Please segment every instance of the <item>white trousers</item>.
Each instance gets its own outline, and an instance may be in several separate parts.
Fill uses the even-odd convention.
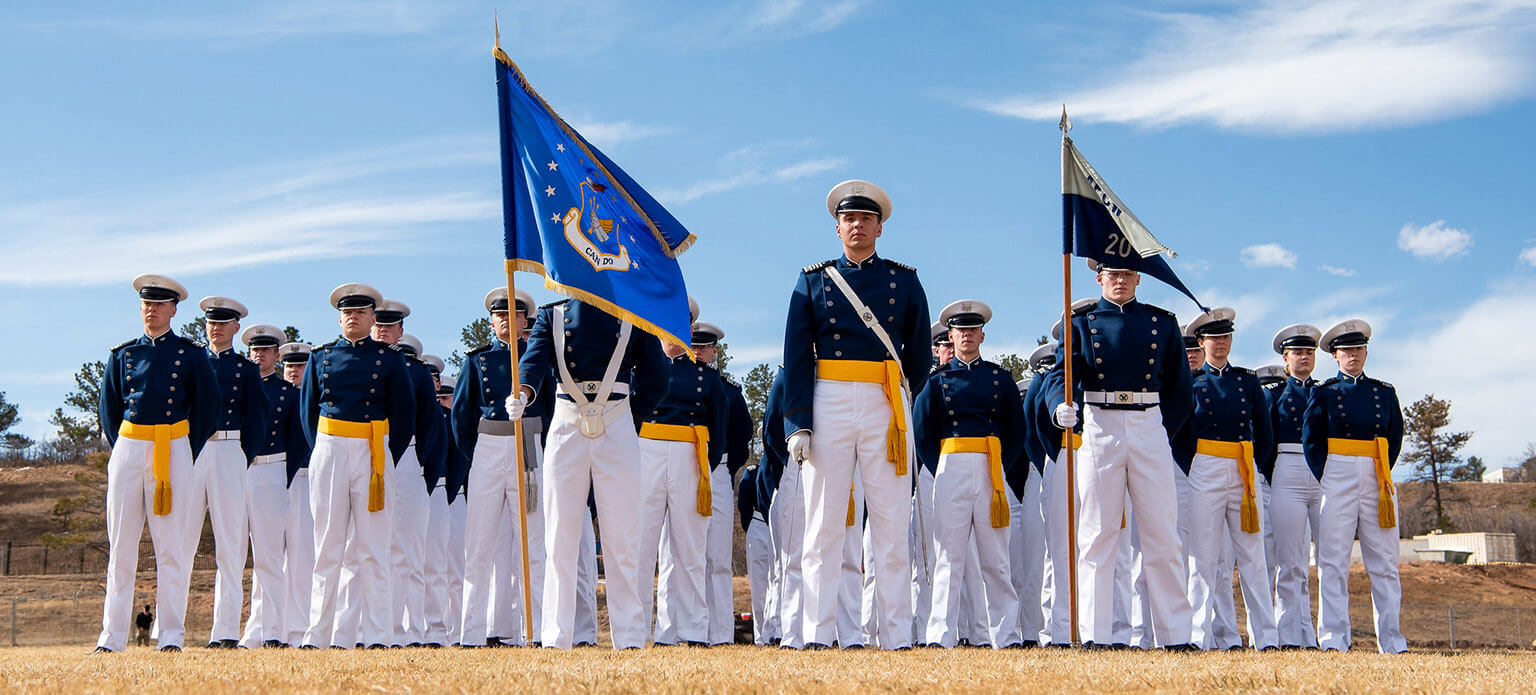
[[[1162,646],[1156,642],[1147,594],[1147,584],[1143,566],[1143,557],[1140,542],[1140,536],[1135,513],[1128,500],[1127,529],[1131,546],[1131,592],[1129,606],[1131,628],[1129,646],[1141,649],[1150,649]],[[1182,472],[1177,472],[1176,479],[1183,476]]]
[[[1364,564],[1370,579],[1374,620],[1379,652],[1400,653],[1406,651],[1406,641],[1400,630],[1401,587],[1399,573],[1399,534],[1397,526],[1381,529],[1378,513],[1378,489],[1373,458],[1328,454],[1321,482],[1321,541],[1317,556],[1320,595],[1318,616],[1319,646],[1326,650],[1348,650],[1351,645],[1348,584],[1351,552],[1354,540],[1358,535]],[[1396,515],[1397,491],[1393,485],[1392,502]]]
[[[1129,528],[1129,520],[1132,510],[1132,502],[1127,494],[1123,514],[1126,521],[1126,527],[1122,529],[1118,543],[1115,573],[1115,590],[1112,609],[1112,629],[1110,643],[1114,645],[1130,645],[1133,628],[1134,578],[1133,574],[1135,555],[1132,539],[1134,535]]]
[[[765,605],[769,590],[769,578],[773,563],[771,539],[767,523],[759,516],[754,516],[749,522],[746,532],[746,554],[753,621],[754,643],[759,646],[768,645],[770,638],[767,630],[766,619],[768,614]]]
[[[1185,591],[1184,563],[1177,533],[1178,516],[1172,456],[1159,407],[1142,410],[1112,410],[1089,405],[1084,407],[1082,446],[1076,461],[1079,513],[1077,541],[1081,571],[1079,635],[1084,642],[1107,643],[1112,638],[1113,602],[1122,518],[1127,490],[1138,513],[1140,538],[1156,639],[1163,644],[1188,643],[1192,612]]]
[[[1319,482],[1312,474],[1301,453],[1280,453],[1277,458],[1271,487],[1270,520],[1275,539],[1276,619],[1280,645],[1292,647],[1317,647],[1317,640],[1312,619],[1309,572],[1311,554],[1308,549],[1316,543],[1320,526],[1321,489]]]
[[[1041,504],[1042,476],[1031,465],[1022,500],[1015,496],[1011,487],[1007,490],[1010,506],[1010,524],[1009,547],[1011,578],[1019,599],[1021,640],[1036,643],[1045,624],[1045,613],[1042,606],[1045,545],[1044,520]]]
[[[429,499],[416,447],[413,443],[397,465],[389,468],[388,506],[391,520],[391,565],[392,613],[391,624],[395,632],[392,645],[420,644],[426,641],[426,617],[425,610],[426,588],[426,553],[427,533],[430,516]]]
[[[194,483],[184,498],[192,507],[196,531],[183,540],[190,545],[188,557],[194,556],[205,511],[211,519],[217,569],[214,594],[213,618],[209,641],[234,640],[240,636],[240,621],[243,608],[244,575],[249,539],[245,493],[247,460],[238,439],[208,440],[197,458],[193,469]]]
[[[980,609],[987,622],[987,640],[995,649],[1022,642],[1018,619],[1018,597],[1012,583],[1008,550],[1011,527],[993,528],[990,520],[992,485],[987,454],[978,453],[954,453],[940,455],[934,481],[934,532],[937,557],[932,591],[933,603],[925,642],[946,647],[956,646],[960,633],[960,587],[965,585],[970,571],[978,571],[984,600]],[[970,560],[973,544],[978,562],[973,569]]]
[[[932,607],[932,589],[934,569],[936,562],[933,518],[934,514],[933,499],[934,474],[926,467],[919,465],[916,471],[916,485],[911,495],[908,532],[909,548],[909,559],[912,569],[910,596],[913,615],[912,640],[919,643],[925,640]]]
[[[846,527],[846,515],[840,520],[847,530],[843,537],[836,610],[836,644],[842,648],[867,646],[869,634],[864,624],[864,595],[865,579],[871,575],[865,572],[865,538],[868,528],[862,523],[865,507],[862,488],[855,476],[852,496],[854,525]]]
[[[309,469],[311,510],[314,522],[315,565],[311,596],[310,618],[303,645],[321,646],[353,647],[346,636],[353,635],[364,644],[389,644],[392,638],[388,562],[390,547],[389,510],[368,511],[369,483],[372,471],[369,440],[340,437],[322,433],[317,435]],[[344,562],[350,563],[351,574],[357,578],[351,588],[358,598],[338,617],[337,605]],[[386,451],[386,468],[392,464]],[[332,642],[338,635],[343,636],[341,642]]]
[[[525,514],[529,527],[529,572],[536,635],[541,618],[539,609],[543,591],[544,526],[541,503],[538,511],[524,513],[520,511],[518,489],[525,479],[523,473],[516,468],[516,437],[480,433],[477,440],[465,494],[463,601],[461,612],[461,642],[466,645],[483,645],[491,637],[503,638],[515,644],[526,644],[523,604],[520,522]]]
[[[912,469],[919,467],[909,436],[907,443],[908,475],[896,476],[894,466],[886,460],[886,434],[892,412],[881,385],[818,379],[815,385],[812,449],[809,461],[802,468],[805,507],[807,520],[802,565],[806,587],[804,598],[804,641],[830,645],[837,635],[837,613],[841,575],[839,559],[849,527],[845,526],[848,492],[856,474],[860,477],[875,557],[874,568],[882,635],[892,635],[912,624],[912,604],[905,583],[911,575],[911,563],[907,546]],[[893,641],[881,648],[894,649],[911,645],[909,641]],[[911,412],[905,413],[909,433]]]
[[[642,489],[639,438],[633,425],[628,398],[604,405],[604,417],[609,423],[602,435],[590,439],[580,433],[578,412],[573,402],[558,398],[546,442],[543,500],[548,557],[545,567],[542,631],[544,647],[568,649],[573,645],[580,543],[589,489],[595,494],[599,526],[603,529],[603,552],[611,637],[615,649],[636,648],[645,645],[648,620],[643,611],[640,541],[641,509],[637,490]]]
[[[882,619],[878,609],[878,598],[873,572],[863,573],[861,586],[859,619],[862,644],[877,647],[883,642],[878,628]],[[866,524],[859,535],[862,561],[865,567],[873,565],[874,551]]]
[[[700,472],[694,443],[641,438],[639,442],[641,479],[640,498],[640,574],[644,600],[643,615],[650,616],[653,606],[658,616],[653,637],[658,645],[708,641],[708,618],[705,603],[705,558],[708,527],[711,518],[698,514],[697,498]],[[657,575],[657,565],[663,558],[663,549],[667,566]],[[649,588],[652,575],[657,577],[655,594]],[[668,535],[666,548],[662,548],[662,532]]]
[[[761,644],[773,644],[782,638],[779,603],[782,589],[782,578],[779,574],[782,568],[779,549],[780,542],[775,534],[777,530],[773,522],[772,500],[763,514],[763,521],[766,532],[766,550],[768,554],[768,565],[764,589],[763,603],[759,614],[755,608],[754,625],[761,624],[765,641]]]
[[[440,481],[429,495],[428,503],[429,515],[427,525],[425,548],[425,585],[424,608],[426,621],[424,643],[440,645],[448,644],[449,584],[451,571],[449,558],[450,514],[445,485]]]
[[[779,621],[781,632],[781,647],[798,648],[804,647],[803,610],[804,582],[802,568],[805,526],[804,499],[801,482],[801,463],[787,460],[770,512],[770,529],[775,537],[780,580]]]
[[[287,523],[288,499],[286,464],[280,460],[251,466],[246,473],[247,510],[253,571],[251,590],[250,611],[240,645],[247,648],[259,647],[265,641],[282,641],[286,636],[284,615],[286,587],[283,568],[285,557],[285,531]]]
[[[711,471],[711,479],[713,512],[708,523],[705,558],[705,599],[708,627],[708,641],[714,645],[734,643],[735,615],[733,589],[733,539],[737,515],[734,502],[734,488],[728,467],[722,463]]]
[[[301,646],[309,620],[313,575],[315,566],[314,521],[310,503],[309,471],[307,467],[298,469],[288,491],[287,510],[284,533],[284,577],[285,581],[284,642],[292,646]]]
[[[1066,467],[1057,461],[1064,461],[1064,450],[1058,450],[1053,458],[1048,458],[1041,478],[1041,511],[1043,522],[1042,590],[1040,603],[1045,622],[1039,634],[1039,643],[1065,645],[1071,643],[1071,568],[1073,554],[1068,537],[1069,524]]]
[[[574,624],[574,644],[596,645],[598,637],[596,591],[598,572],[595,535],[592,515],[589,511],[582,514],[583,525],[580,543],[577,570],[577,591],[576,602],[577,612]]]
[[[153,515],[155,488],[153,442],[119,437],[114,445],[107,465],[106,519],[109,548],[102,630],[96,645],[119,653],[127,648],[135,607],[135,579],[141,535],[147,519],[154,549],[157,587],[155,612],[159,647],[182,646],[185,634],[185,617],[194,545],[187,542],[187,534],[200,535],[201,515],[196,520],[196,533],[191,516],[202,511],[190,502],[195,485],[192,456],[186,436],[170,440],[169,479],[172,490],[171,512],[165,515]]]
[[[438,540],[444,544],[447,553],[448,573],[447,600],[444,617],[447,631],[448,644],[462,644],[462,612],[464,592],[465,557],[465,531],[467,512],[467,493],[461,491],[448,506],[448,535]]]
[[[1221,590],[1225,583],[1219,575],[1231,576],[1231,568],[1221,558],[1223,540],[1232,542],[1249,621],[1251,647],[1258,649],[1277,646],[1278,640],[1274,620],[1271,585],[1264,554],[1262,528],[1250,533],[1241,529],[1241,508],[1244,489],[1238,466],[1254,464],[1203,454],[1195,454],[1190,468],[1192,535],[1194,565],[1204,576],[1209,589],[1206,593],[1193,596],[1199,631],[1207,636],[1198,646],[1209,649],[1218,647],[1211,635],[1216,599],[1209,591]]]

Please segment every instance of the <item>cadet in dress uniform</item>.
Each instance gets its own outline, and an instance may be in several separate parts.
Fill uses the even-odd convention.
[[[1050,330],[1053,350],[1049,363],[1032,384],[1025,403],[1034,436],[1045,460],[1041,473],[1041,509],[1045,549],[1041,601],[1045,622],[1039,635],[1039,643],[1060,647],[1071,646],[1070,568],[1074,553],[1068,542],[1069,513],[1068,515],[1065,458],[1066,433],[1053,423],[1047,390],[1054,383],[1059,384],[1061,366],[1055,353],[1063,334],[1063,322],[1058,319]],[[1099,302],[1096,298],[1084,298],[1072,302],[1072,316],[1084,315]],[[1070,438],[1074,451],[1081,448],[1081,423],[1072,429]]]
[[[1185,591],[1184,565],[1177,533],[1177,509],[1168,502],[1176,496],[1170,437],[1182,427],[1191,410],[1190,373],[1181,356],[1177,322],[1171,313],[1135,300],[1140,273],[1089,263],[1104,293],[1095,307],[1072,319],[1074,389],[1082,388],[1082,449],[1076,461],[1079,511],[1078,560],[1083,568],[1079,628],[1083,642],[1102,643],[1110,638],[1119,536],[1127,490],[1137,513],[1156,642],[1171,648],[1187,648],[1192,615]],[[1076,410],[1064,403],[1062,374],[1054,373],[1046,391],[1056,425],[1070,429],[1080,421]]]
[[[773,619],[782,648],[803,648],[803,600],[804,585],[801,567],[805,525],[804,502],[800,482],[800,463],[789,458],[785,434],[784,405],[785,371],[781,364],[776,371],[765,406],[762,435],[764,468],[760,473],[760,496],[769,498],[769,525],[776,555],[777,596],[776,600],[777,612]]]
[[[436,382],[429,366],[418,358],[424,353],[420,340],[411,334],[400,332],[394,347],[403,355],[417,400],[416,434],[403,462],[392,469],[399,482],[394,488],[393,500],[397,502],[391,515],[393,622],[396,629],[395,646],[425,646],[427,626],[430,617],[426,608],[428,536],[431,515],[430,497],[434,482],[442,476],[446,431],[437,412]],[[396,326],[402,328],[409,309],[399,304],[404,311]],[[376,324],[374,330],[378,337],[392,333]],[[415,454],[415,465],[411,465],[411,454]]]
[[[735,642],[735,614],[733,598],[733,549],[732,500],[736,485],[732,482],[747,463],[754,426],[741,385],[722,372],[721,380],[729,407],[726,445],[721,464],[711,470],[712,497],[714,509],[709,521],[705,559],[706,593],[710,643],[715,645]],[[718,372],[718,344],[724,337],[723,329],[709,322],[699,322],[693,329],[693,347],[700,361]]]
[[[450,606],[457,608],[457,604],[451,601],[449,594],[451,563],[449,550],[451,526],[446,480],[450,457],[454,448],[448,411],[440,404],[443,393],[442,374],[446,364],[439,356],[423,353],[419,359],[426,367],[431,378],[435,402],[427,409],[438,417],[440,430],[439,453],[424,470],[429,496],[424,565],[425,581],[424,611],[426,620],[424,646],[439,648],[449,642]],[[452,392],[451,386],[447,391],[450,404]]]
[[[873,570],[877,588],[883,649],[909,648],[908,629],[912,624],[912,602],[906,586],[912,571],[907,543],[911,488],[908,380],[925,375],[931,362],[927,300],[914,268],[878,257],[874,246],[892,209],[888,195],[872,183],[855,180],[837,184],[826,199],[845,253],[839,258],[807,266],[800,275],[790,303],[785,333],[785,426],[792,458],[810,464],[802,468],[807,524],[803,559],[806,646],[828,646],[835,637],[841,552],[846,531],[846,495],[855,475],[860,476],[875,553]]]
[[[1285,360],[1281,382],[1266,389],[1269,413],[1273,426],[1277,448],[1276,462],[1271,477],[1272,495],[1269,519],[1275,535],[1276,619],[1281,648],[1317,648],[1317,641],[1312,619],[1309,579],[1309,543],[1316,543],[1320,525],[1321,490],[1318,481],[1307,466],[1302,444],[1302,425],[1308,400],[1317,382],[1312,377],[1321,330],[1308,324],[1295,324],[1281,329],[1273,338],[1273,348]]]
[[[1024,456],[1033,471],[1026,471],[1021,489],[1010,487],[1012,518],[1010,522],[1010,550],[1013,583],[1020,601],[1020,629],[1024,647],[1037,646],[1045,626],[1047,606],[1044,601],[1046,537],[1044,523],[1044,500],[1042,496],[1043,471],[1047,457],[1035,430],[1031,405],[1038,396],[1038,385],[1044,382],[1042,375],[1054,364],[1056,344],[1049,340],[1035,349],[1028,357],[1029,373],[1015,385],[1019,391],[1023,410]]]
[[[533,305],[532,296],[520,290],[513,308],[504,286],[491,289],[483,300],[495,335],[489,344],[468,352],[455,391],[452,407],[453,430],[459,450],[468,460],[464,537],[465,557],[461,644],[465,646],[499,645],[503,636],[518,645],[537,640],[541,618],[545,526],[540,512],[527,511],[529,568],[534,635],[523,635],[521,548],[518,487],[529,481],[529,473],[539,469],[542,447],[518,443],[513,422],[504,406],[512,386],[510,341],[517,340],[520,352],[527,347],[520,334]],[[545,420],[537,411],[523,419],[523,435],[530,442],[537,441]],[[538,491],[528,486],[524,502],[533,510],[543,507],[532,503]],[[523,445],[523,471],[516,470],[516,448]],[[515,629],[490,623],[515,623]]]
[[[1364,564],[1370,579],[1378,649],[1384,653],[1402,653],[1407,647],[1399,625],[1401,590],[1399,574],[1399,534],[1397,526],[1397,493],[1390,474],[1401,449],[1404,418],[1394,386],[1363,374],[1372,330],[1365,320],[1351,319],[1332,326],[1320,339],[1339,364],[1338,375],[1312,388],[1302,428],[1304,456],[1321,489],[1320,542],[1317,552],[1319,583],[1318,641],[1324,650],[1348,650],[1351,644],[1348,583],[1352,543],[1358,535]]]
[[[913,643],[925,643],[932,602],[932,574],[935,563],[935,546],[931,519],[933,515],[933,481],[935,461],[921,461],[916,471],[909,522],[909,556],[912,567]],[[932,361],[928,375],[954,358],[954,350],[947,326],[935,320],[930,327]]]
[[[745,467],[738,483],[736,498],[738,516],[745,536],[745,551],[750,593],[750,602],[753,621],[753,643],[759,646],[769,645],[771,637],[768,631],[766,601],[769,590],[771,571],[774,559],[770,533],[766,519],[766,505],[760,505],[757,494],[759,465]]]
[[[1221,561],[1223,538],[1231,538],[1250,625],[1250,647],[1270,650],[1277,646],[1270,578],[1265,558],[1258,495],[1259,475],[1268,476],[1274,463],[1274,445],[1267,405],[1254,372],[1228,363],[1234,329],[1235,310],[1220,306],[1194,319],[1189,326],[1205,351],[1206,361],[1192,382],[1195,410],[1188,424],[1188,441],[1177,461],[1190,478],[1192,526],[1191,570],[1202,574],[1210,591],[1224,587],[1217,574],[1231,575],[1231,567]],[[1192,596],[1196,616],[1193,638],[1196,644],[1207,649],[1216,647],[1211,631],[1215,614],[1214,597],[1208,594]]]
[[[276,369],[279,345],[286,339],[282,330],[274,325],[260,324],[246,329],[241,337],[258,369],[261,384],[268,406],[268,425],[259,433],[254,458],[247,473],[247,505],[253,566],[250,612],[240,646],[248,648],[258,646],[271,647],[284,646],[288,637],[285,614],[288,582],[285,576],[286,528],[288,522],[290,457],[298,461],[307,461],[310,450],[299,419],[299,390],[279,376]]]
[[[239,320],[248,315],[245,305],[228,297],[210,296],[198,303],[205,315],[208,339],[207,357],[219,381],[221,397],[218,427],[193,468],[196,482],[187,499],[193,507],[196,528],[200,531],[204,508],[211,517],[217,567],[209,648],[236,648],[243,602],[244,571],[249,539],[246,494],[247,468],[264,439],[267,405],[258,368],[232,348],[240,329]],[[195,552],[198,533],[188,540]]]
[[[936,549],[932,610],[925,642],[942,647],[955,647],[959,636],[959,588],[963,585],[973,542],[977,552],[984,595],[988,642],[995,648],[1021,645],[1017,592],[1012,584],[1008,549],[1010,532],[1026,530],[1011,529],[1005,470],[1018,475],[1017,466],[1025,465],[1022,403],[1009,371],[979,357],[985,325],[993,312],[984,302],[960,299],[942,310],[939,321],[948,326],[956,356],[930,376],[914,402],[913,422],[921,459],[935,461],[933,525]]]
[[[442,535],[431,537],[444,548],[446,564],[446,595],[442,619],[445,627],[444,644],[461,645],[461,631],[464,588],[466,498],[465,484],[468,477],[469,462],[460,449],[456,437],[448,437],[443,486],[447,507],[447,525]],[[457,384],[455,377],[442,375],[436,392],[445,427],[451,432],[453,395]],[[436,636],[429,631],[429,641]]]
[[[283,643],[292,646],[301,645],[308,625],[314,563],[314,525],[311,507],[308,471],[310,448],[302,429],[302,417],[295,400],[295,426],[299,435],[295,443],[303,442],[303,454],[286,456],[287,500],[284,529],[284,576]],[[301,342],[287,342],[277,348],[284,381],[295,388],[291,397],[297,399],[311,349],[309,344]]]
[[[95,651],[120,652],[126,649],[134,607],[135,578],[141,534],[147,518],[154,549],[157,587],[155,613],[158,620],[158,648],[163,651],[180,651],[185,636],[185,613],[196,538],[200,535],[200,508],[191,504],[195,482],[193,462],[217,426],[220,397],[217,380],[201,346],[171,332],[170,321],[187,292],[181,284],[163,275],[144,274],[133,278],[132,286],[139,296],[144,335],[113,347],[106,365],[98,405],[98,422],[112,448],[107,467],[106,519],[109,548],[102,630]]]
[[[582,301],[572,299],[541,307],[519,367],[523,390],[507,404],[510,418],[520,418],[539,394],[556,394],[555,407],[547,437],[545,481],[542,502],[545,517],[547,550],[541,632],[544,646],[568,650],[574,642],[579,552],[588,490],[595,493],[598,521],[603,533],[603,552],[612,641],[615,649],[643,647],[649,617],[642,615],[644,580],[641,574],[640,527],[642,512],[636,491],[642,489],[637,414],[650,413],[667,395],[670,366],[657,338],[634,331],[634,326]]]
[[[310,481],[316,557],[312,588],[310,619],[302,647],[352,647],[350,639],[335,643],[336,635],[355,635],[371,648],[385,648],[393,639],[389,584],[390,531],[386,484],[387,469],[405,456],[415,429],[417,400],[402,355],[370,337],[376,308],[383,300],[377,289],[353,282],[334,289],[329,304],[338,310],[342,337],[313,349],[300,391],[306,437],[312,442]],[[344,561],[350,565],[361,600],[337,617],[337,594]]]
[[[655,636],[656,644],[676,644],[678,640],[703,647],[709,644],[708,614],[706,606],[705,556],[708,526],[714,507],[710,471],[720,465],[727,443],[730,408],[719,374],[700,361],[691,361],[680,346],[668,344],[663,347],[668,359],[668,396],[643,417],[640,427],[641,502],[640,575],[644,582],[655,572],[664,526],[673,564],[671,572],[663,572],[656,596],[658,619]],[[659,619],[664,611],[675,624],[675,635],[669,635]],[[669,588],[667,573],[676,576]],[[647,600],[644,612],[648,614],[651,602]],[[651,592],[642,589],[648,600]]]

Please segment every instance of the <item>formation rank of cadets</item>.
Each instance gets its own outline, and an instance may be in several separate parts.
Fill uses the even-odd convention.
[[[271,323],[240,330],[247,305],[223,295],[202,299],[209,346],[175,335],[168,326],[188,291],[163,274],[134,277],[143,333],[110,350],[98,414],[111,446],[107,511],[110,550],[99,652],[126,649],[139,537],[147,520],[154,546],[159,649],[182,649],[191,566],[205,514],[212,517],[218,570],[209,647],[594,646],[597,642],[597,537],[601,535],[612,646],[731,643],[734,618],[729,574],[732,507],[746,532],[755,643],[796,649],[1070,645],[1069,566],[1078,566],[1078,635],[1085,648],[1225,649],[1241,645],[1229,585],[1237,567],[1255,648],[1351,648],[1347,582],[1351,544],[1358,536],[1371,582],[1378,648],[1401,653],[1394,465],[1402,444],[1402,413],[1393,387],[1364,373],[1372,327],[1356,318],[1323,330],[1300,322],[1279,331],[1271,345],[1284,364],[1250,370],[1227,362],[1239,324],[1234,310],[1219,307],[1181,326],[1173,313],[1138,301],[1139,272],[1090,263],[1102,296],[1077,301],[1068,320],[1036,352],[1022,381],[986,358],[982,349],[993,306],[972,298],[947,303],[934,323],[917,269],[876,254],[893,201],[878,185],[857,179],[837,184],[825,199],[842,252],[797,273],[785,324],[783,357],[756,431],[740,387],[714,368],[722,330],[691,307],[697,364],[634,326],[573,298],[537,308],[528,294],[495,287],[483,299],[494,338],[468,353],[456,378],[402,328],[411,308],[362,283],[343,283],[328,297],[342,335],[318,347],[290,341]],[[1309,543],[1318,557],[1320,606],[1314,629],[1306,578]],[[239,631],[247,543],[254,561],[250,617]],[[1335,377],[1314,377],[1318,348],[1339,364]],[[1068,546],[1067,495],[1077,497],[1076,547]],[[520,526],[527,520],[529,587],[523,587]],[[746,467],[751,437],[761,437],[761,464]],[[513,346],[522,390],[512,393]],[[1078,487],[1067,490],[1068,459]]]

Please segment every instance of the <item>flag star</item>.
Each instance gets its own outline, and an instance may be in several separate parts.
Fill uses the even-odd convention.
[[[547,186],[545,190],[547,196],[554,196],[556,189],[552,186]]]
[[[560,220],[560,215],[557,213],[551,215],[551,220],[554,222],[559,222]]]
[[[557,151],[562,152],[566,151],[565,150],[564,145],[562,144],[557,143]]]
[[[558,165],[555,161],[551,161],[547,164],[549,171],[554,171],[558,169]]]

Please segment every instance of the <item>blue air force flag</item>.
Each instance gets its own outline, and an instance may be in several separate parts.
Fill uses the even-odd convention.
[[[1175,274],[1162,255],[1176,256],[1173,250],[1159,242],[1139,219],[1127,208],[1099,174],[1077,149],[1070,138],[1063,137],[1062,146],[1063,252],[1091,259],[1106,267],[1134,270],[1158,279],[1178,290],[1200,305],[1198,300]]]
[[[585,301],[664,340],[688,348],[691,335],[687,292],[677,258],[695,239],[684,227],[628,175],[559,117],[533,88],[507,55],[498,46],[493,53],[496,59],[503,192],[505,257],[508,268],[541,274],[548,289]]]

